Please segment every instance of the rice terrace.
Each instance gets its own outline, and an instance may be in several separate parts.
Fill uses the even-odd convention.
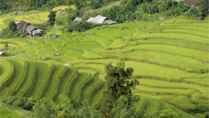
[[[173,0],[105,0],[81,0],[80,2],[72,0],[28,0],[31,2],[22,2],[19,0],[15,3],[11,0],[3,0],[0,4],[0,118],[108,118],[209,118],[209,17],[208,9],[209,2],[206,0],[185,0],[181,1]],[[117,94],[113,92],[117,90]]]

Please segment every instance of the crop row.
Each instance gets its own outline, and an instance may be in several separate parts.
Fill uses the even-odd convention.
[[[0,61],[6,63],[0,63],[0,67],[1,73],[0,72],[1,82],[1,88],[0,92],[1,96],[14,96],[31,97],[35,99],[39,99],[44,97],[55,100],[57,102],[61,102],[69,98],[72,100],[77,100],[81,101],[88,100],[92,104],[97,105],[102,98],[102,94],[104,89],[104,82],[100,79],[96,77],[86,73],[80,73],[75,69],[60,65],[52,65],[48,63],[40,62],[34,62],[25,60],[11,59],[5,58]],[[4,69],[9,69],[9,73]]]

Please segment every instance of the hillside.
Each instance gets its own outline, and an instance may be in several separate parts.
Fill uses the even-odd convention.
[[[182,16],[165,20],[160,20],[153,22],[137,21],[109,26],[101,26],[85,32],[63,33],[60,30],[61,26],[55,26],[52,30],[48,30],[46,35],[54,33],[60,36],[55,40],[47,39],[43,40],[43,37],[33,39],[25,38],[1,39],[0,47],[4,47],[4,43],[8,43],[8,47],[7,54],[17,56],[18,59],[2,58],[0,63],[1,71],[0,75],[1,79],[1,87],[0,96],[16,96],[31,97],[35,99],[39,99],[45,97],[52,99],[59,102],[67,98],[79,100],[88,100],[92,105],[96,105],[100,102],[104,88],[102,80],[92,78],[92,74],[96,72],[100,72],[99,78],[105,78],[104,66],[111,62],[115,63],[119,61],[124,61],[126,65],[134,68],[134,77],[139,78],[140,84],[134,92],[142,98],[139,104],[137,104],[137,109],[144,115],[153,113],[160,110],[170,109],[170,111],[190,117],[192,117],[184,112],[194,114],[195,110],[198,117],[208,109],[208,93],[209,63],[208,56],[209,52],[208,48],[209,44],[208,29],[208,19],[202,21],[192,20]],[[1,29],[8,18],[12,18],[18,21],[22,19],[35,24],[39,24],[44,23],[47,19],[47,12],[40,12],[32,11],[27,13],[16,15],[7,14],[0,17]],[[44,56],[48,59],[46,62],[39,62]],[[58,56],[51,55],[54,53],[62,54]],[[61,66],[64,64],[69,66]],[[92,73],[91,75],[87,73]]]
[[[64,101],[69,98],[72,100],[81,101],[88,101],[92,106],[98,105],[101,101],[103,97],[103,92],[105,88],[103,81],[95,76],[85,73],[80,73],[75,69],[68,67],[60,65],[55,65],[44,62],[37,61],[21,60],[17,59],[3,58],[0,65],[1,69],[1,88],[0,95],[6,97],[6,96],[29,97],[37,100],[41,98],[45,97],[49,99],[52,99],[58,103],[62,103]],[[136,104],[138,111],[145,115],[150,114],[157,112],[163,111],[165,109],[173,114],[181,115],[185,117],[191,118],[192,116],[180,110],[176,107],[165,102],[150,98],[142,96],[140,102]]]
[[[88,100],[92,105],[96,105],[100,102],[102,98],[102,94],[104,83],[101,79],[95,77],[87,73],[79,73],[76,69],[60,65],[53,64],[41,62],[33,62],[26,60],[20,60],[14,59],[2,58],[0,59],[1,63],[0,65],[1,69],[1,78],[0,87],[1,85],[0,94],[2,96],[13,96],[26,97],[30,97],[37,100],[41,98],[46,97],[55,101],[61,102],[69,98],[73,100],[80,100],[78,101]]]
[[[44,30],[43,36],[30,38],[26,36],[10,38],[0,38],[0,52],[3,52],[8,56],[4,57],[0,57],[0,100],[9,97],[16,97],[34,100],[32,106],[45,98],[52,101],[52,106],[59,105],[68,104],[66,101],[74,101],[80,104],[86,103],[98,109],[100,104],[105,100],[104,92],[106,89],[105,78],[106,74],[104,66],[110,63],[114,65],[118,62],[125,62],[126,67],[130,67],[134,70],[133,75],[140,83],[132,92],[136,95],[140,95],[140,101],[134,104],[138,117],[149,118],[154,118],[158,116],[174,118],[205,118],[209,110],[209,34],[209,27],[208,8],[205,7],[206,0],[199,0],[200,2],[194,6],[172,0],[147,1],[139,0],[87,0],[42,0],[17,0],[14,5],[12,0],[0,1],[0,32],[0,37],[2,32],[9,34],[5,28],[8,27],[11,21],[17,22],[23,20],[39,28]],[[113,25],[101,24],[89,24],[84,20],[97,15],[103,15],[119,23]],[[21,117],[21,115],[14,109],[4,107],[0,102],[0,117]],[[56,14],[54,23],[50,24],[48,15],[52,13]],[[61,118],[65,111],[63,106],[56,108]],[[84,21],[78,22],[73,22],[75,17],[81,17]],[[58,36],[52,40],[52,35]],[[30,112],[35,112],[31,107]],[[16,31],[12,33],[18,33],[18,29]],[[93,111],[89,106],[89,110]],[[68,110],[71,106],[69,104]]]

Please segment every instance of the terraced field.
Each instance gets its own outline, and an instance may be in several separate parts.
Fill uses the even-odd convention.
[[[0,80],[5,80],[0,82],[1,86],[0,92],[0,96],[10,96],[29,97],[34,99],[38,99],[46,97],[46,98],[53,99],[55,102],[60,103],[68,99],[82,102],[83,101],[88,101],[91,105],[96,106],[101,102],[103,97],[103,93],[105,89],[105,84],[98,76],[87,73],[79,72],[75,69],[70,67],[38,61],[21,60],[17,59],[5,58],[0,58],[0,62],[1,71],[0,76]],[[162,110],[164,106],[162,105],[167,105],[170,109],[166,109],[173,114],[181,115],[185,117],[191,117],[190,115],[180,110],[173,105],[171,105],[165,102],[142,96],[140,102],[136,104],[138,111],[144,116],[148,115],[153,114]],[[8,74],[2,70],[6,70],[12,73]],[[7,68],[9,63],[11,68]],[[3,76],[3,74],[7,74],[7,76]]]
[[[104,90],[104,82],[96,76],[86,73],[81,73],[76,69],[61,65],[53,65],[49,63],[39,62],[41,61],[33,62],[27,60],[23,60],[6,58],[0,58],[0,64],[1,70],[0,77],[1,83],[0,96],[13,96],[30,97],[34,99],[38,99],[46,97],[55,101],[61,102],[69,98],[73,99],[71,100],[88,101],[92,104],[97,105],[102,98],[102,94]],[[6,70],[11,73],[3,72]],[[92,99],[97,99],[97,101],[93,101]],[[7,66],[10,65],[10,68]]]
[[[42,40],[42,38],[29,39],[25,38],[21,39],[0,39],[0,43],[9,43],[9,49],[5,52],[11,55],[16,55],[18,59],[13,60],[8,58],[0,60],[4,63],[0,65],[1,69],[0,74],[1,79],[0,83],[1,87],[0,95],[15,95],[28,97],[32,97],[36,99],[47,97],[59,102],[68,98],[75,99],[80,101],[87,100],[93,105],[97,105],[100,101],[102,97],[102,91],[104,91],[104,83],[98,78],[103,79],[105,75],[104,66],[111,62],[114,64],[119,61],[124,61],[128,67],[134,68],[134,77],[140,80],[140,84],[134,92],[141,96],[141,101],[136,105],[141,114],[145,116],[149,114],[165,110],[166,109],[175,114],[179,114],[185,117],[191,118],[192,116],[187,113],[194,114],[198,117],[203,117],[203,113],[209,110],[209,61],[209,34],[209,18],[203,21],[193,20],[183,17],[179,17],[166,20],[152,22],[136,21],[128,23],[97,27],[91,30],[81,33],[76,32],[72,33],[63,33],[55,28],[46,33],[58,32],[59,36],[57,40]],[[37,62],[43,57],[48,57],[47,63]],[[91,75],[96,72],[100,72],[99,78]],[[61,52],[61,56],[55,56],[51,53]],[[29,59],[24,61],[19,61],[19,59],[25,59]],[[27,61],[29,60],[37,60],[35,61]],[[61,66],[64,64],[68,66]],[[11,70],[9,72],[4,70]]]

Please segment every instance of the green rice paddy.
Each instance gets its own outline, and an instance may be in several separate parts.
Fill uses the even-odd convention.
[[[147,117],[151,114],[167,110],[173,114],[177,114],[181,116],[191,118],[195,116],[203,117],[202,113],[207,111],[199,112],[196,110],[199,108],[209,109],[209,55],[209,37],[208,32],[209,22],[208,18],[203,21],[193,20],[182,16],[166,20],[152,22],[138,21],[128,23],[106,26],[108,25],[101,26],[85,32],[63,33],[56,28],[46,32],[47,34],[56,33],[60,36],[55,40],[47,39],[43,40],[43,37],[31,39],[27,38],[0,39],[0,47],[4,47],[4,43],[8,43],[8,47],[7,54],[17,56],[16,60],[8,57],[4,58],[0,57],[0,96],[16,96],[31,97],[35,99],[39,99],[45,97],[52,99],[58,103],[67,99],[71,99],[81,101],[87,101],[96,107],[101,101],[105,88],[103,80],[105,75],[104,66],[109,63],[115,64],[120,61],[124,61],[127,67],[132,67],[134,70],[133,76],[139,80],[140,84],[133,92],[141,97],[141,101],[135,105],[142,116]],[[41,24],[47,20],[47,12],[35,12],[28,15],[24,14],[20,15],[11,15],[10,17],[16,20],[25,20],[32,23]],[[0,16],[0,29],[5,26],[5,21],[9,15]],[[100,72],[99,77],[93,76],[95,72]],[[60,56],[54,56],[53,53],[60,53]],[[49,60],[42,61],[43,56]]]

